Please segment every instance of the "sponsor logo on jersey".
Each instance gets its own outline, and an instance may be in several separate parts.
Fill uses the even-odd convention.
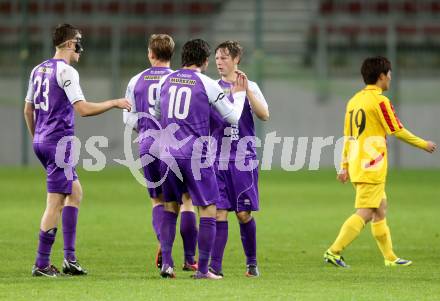
[[[194,85],[196,84],[196,80],[185,79],[179,78],[170,78],[170,83],[177,84],[190,85]]]
[[[45,67],[41,66],[43,67],[39,67],[37,71],[39,73],[52,74],[53,70],[52,68]]]
[[[232,141],[238,141],[240,138],[239,133],[239,129],[238,125],[232,125],[232,123],[230,127],[226,127],[224,131],[224,136],[226,137],[230,137]]]
[[[149,71],[151,74],[162,75],[163,75],[168,71],[164,70],[151,70]]]
[[[144,80],[159,80],[163,77],[160,75],[145,75],[144,78]]]
[[[226,96],[227,94],[228,98],[231,94],[231,88],[227,87],[224,87],[223,90]]]
[[[175,75],[178,77],[191,78],[192,78],[192,74],[177,73],[179,74]]]

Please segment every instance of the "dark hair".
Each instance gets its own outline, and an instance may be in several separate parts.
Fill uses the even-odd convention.
[[[75,38],[75,37],[80,31],[79,29],[70,24],[59,24],[55,29],[52,36],[53,44],[56,47],[63,43],[64,42]]]
[[[185,43],[182,49],[182,55],[181,53],[182,61],[182,67],[188,66],[195,65],[200,68],[206,61],[210,55],[210,48],[209,44],[205,41],[201,39],[194,39]]]
[[[148,43],[148,47],[154,54],[158,60],[167,62],[170,61],[174,51],[175,44],[171,36],[170,36],[166,34],[153,34],[150,38]]]
[[[386,58],[381,56],[374,57],[370,57],[365,59],[362,65],[361,69],[361,73],[365,84],[375,84],[379,78],[382,73],[386,75],[391,69],[391,65],[390,61]]]
[[[232,59],[234,59],[237,57],[239,57],[240,58],[239,63],[243,54],[243,47],[236,41],[229,40],[220,44],[216,47],[215,52],[216,52],[220,49],[227,49]]]

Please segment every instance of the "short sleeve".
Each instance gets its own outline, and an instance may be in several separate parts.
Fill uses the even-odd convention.
[[[131,110],[130,112],[125,109],[123,111],[123,121],[125,124],[129,124],[131,126],[135,129],[137,129],[138,123],[138,116],[136,108],[135,94],[134,91],[137,81],[139,78],[139,76],[134,76],[129,82],[126,89],[125,98],[127,98],[131,104],[132,105]]]
[[[59,72],[57,69],[57,80],[59,85],[65,92],[71,104],[73,104],[78,101],[85,100],[85,98],[79,83],[79,75],[77,71],[72,67],[64,63],[59,65],[58,64]]]
[[[126,92],[125,94],[125,98],[127,98],[130,102],[132,106],[130,112],[134,113],[137,112],[136,106],[135,95],[135,87],[137,80],[140,77],[138,76],[134,76],[130,81],[127,86]]]
[[[36,67],[31,71],[29,80],[28,85],[27,94],[26,92],[25,102],[32,103],[33,103],[34,94],[33,79],[33,75],[37,67]]]
[[[266,100],[259,87],[257,83],[249,81],[249,88],[256,97],[260,102],[263,105],[267,108],[268,108],[268,105]]]

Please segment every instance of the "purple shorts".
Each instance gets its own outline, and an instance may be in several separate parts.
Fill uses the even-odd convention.
[[[175,173],[164,163],[161,164],[161,169],[164,174],[168,170],[167,177],[163,185],[164,200],[167,202],[175,201],[181,204],[182,200],[182,194],[188,192],[192,200],[193,206],[206,206],[216,204],[219,198],[219,194],[214,167],[200,168],[200,180],[196,179],[193,173],[191,165],[191,159],[180,159],[176,158],[176,163],[183,177],[183,182],[179,179]]]
[[[258,167],[250,171],[241,171],[237,169],[235,162],[232,161],[228,163],[228,170],[218,170],[218,162],[215,163],[215,168],[219,190],[220,198],[217,204],[217,209],[239,212],[246,211],[259,211],[258,176]]]
[[[162,176],[160,167],[161,163],[161,160],[156,158],[151,162],[147,164],[145,159],[152,158],[148,152],[145,153],[141,151],[140,156],[142,163],[145,181],[146,183],[148,192],[151,198],[158,198],[162,192],[162,185],[157,186],[157,183],[160,183]]]
[[[72,182],[78,179],[78,177],[75,168],[71,163],[71,158],[72,144],[67,142],[65,153],[63,154],[65,167],[61,167],[57,165],[55,157],[57,144],[45,143],[33,143],[33,148],[36,155],[42,164],[46,171],[47,177],[47,190],[49,193],[72,194]]]

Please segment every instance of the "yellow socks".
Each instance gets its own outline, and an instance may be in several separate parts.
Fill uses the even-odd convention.
[[[384,219],[378,222],[372,223],[371,224],[371,228],[372,234],[376,241],[379,248],[383,255],[385,259],[390,261],[394,261],[398,258],[397,257],[394,253],[392,247],[392,243],[390,231],[388,225],[387,227],[386,219]]]
[[[331,253],[339,254],[355,239],[356,239],[365,225],[363,218],[356,214],[354,214],[348,218],[342,226],[338,236],[333,244],[330,248]]]

